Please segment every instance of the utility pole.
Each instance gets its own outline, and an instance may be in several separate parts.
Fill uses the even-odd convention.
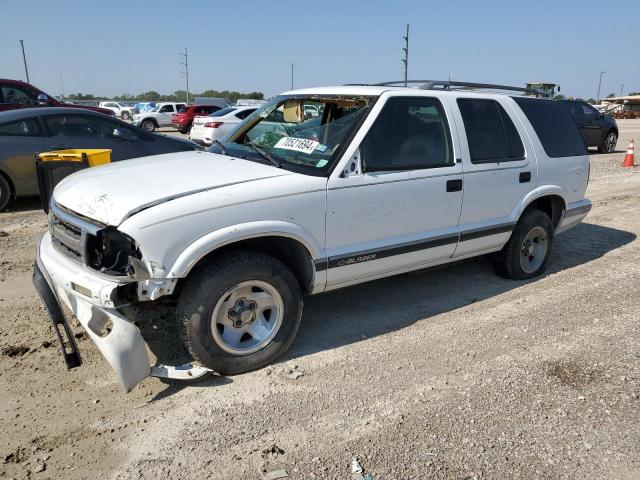
[[[291,90],[295,89],[294,88],[294,62],[292,62],[291,65]]]
[[[21,46],[23,59],[27,83],[30,83],[28,70],[27,65],[26,57],[24,47],[24,43],[22,39],[20,39],[20,44]]]
[[[404,86],[407,87],[408,73],[408,67],[409,45],[409,23],[406,26],[406,35],[402,37],[404,39],[405,45],[402,49],[404,53],[404,58],[401,60],[404,64]]]
[[[621,84],[620,89],[620,96],[623,96],[624,84]]]
[[[602,79],[604,74],[606,74],[606,72],[605,71],[601,71],[599,81],[597,95],[597,99],[596,99],[598,103],[600,102],[600,98]]]
[[[180,73],[185,74],[186,78],[186,102],[189,103],[189,77],[188,58],[188,54],[187,47],[184,48],[184,53],[179,54],[181,58],[180,64],[186,69]],[[184,61],[181,60],[184,59]]]

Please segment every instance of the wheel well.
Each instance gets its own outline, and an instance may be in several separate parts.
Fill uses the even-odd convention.
[[[557,228],[560,222],[562,216],[562,212],[566,209],[566,206],[563,198],[558,195],[548,195],[534,199],[526,208],[525,208],[521,215],[521,217],[528,211],[531,209],[537,209],[547,214],[551,220],[554,228]]]
[[[258,251],[270,255],[279,260],[289,268],[296,278],[303,292],[309,293],[313,286],[314,267],[312,258],[310,253],[304,245],[298,241],[287,237],[279,236],[265,236],[243,240],[226,245],[215,250],[209,253],[197,262],[191,270],[192,272],[200,266],[213,260],[220,255],[231,250],[246,249]]]
[[[141,124],[145,122],[146,121],[150,121],[156,126],[158,126],[158,123],[156,119],[152,117],[148,117],[144,119],[143,119],[141,123]]]

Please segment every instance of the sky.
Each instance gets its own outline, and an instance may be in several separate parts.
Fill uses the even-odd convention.
[[[219,90],[262,91],[267,97],[291,89],[291,63],[294,62],[294,88],[349,83],[370,83],[403,79],[402,40],[406,24],[410,23],[409,78],[487,82],[522,86],[526,81],[549,81],[561,84],[563,94],[586,98],[596,97],[600,72],[604,70],[601,97],[613,93],[640,91],[640,46],[636,26],[625,25],[625,16],[638,14],[638,0],[513,0],[331,1],[174,1],[155,0],[63,1],[0,0],[0,78],[26,79],[18,40],[23,38],[31,83],[52,95],[82,92],[106,97],[152,90],[167,94],[186,87],[179,54],[189,48],[190,91]]]

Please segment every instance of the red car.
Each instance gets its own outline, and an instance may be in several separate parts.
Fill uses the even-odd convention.
[[[32,85],[23,81],[7,79],[0,79],[0,112],[3,111],[42,106],[63,107],[69,107],[85,109],[95,111],[107,115],[113,116],[115,114],[110,110],[98,107],[77,105],[60,102]]]
[[[188,133],[190,129],[195,116],[206,116],[221,109],[221,107],[214,105],[187,105],[180,108],[177,114],[172,115],[172,125],[178,129],[182,133]]]

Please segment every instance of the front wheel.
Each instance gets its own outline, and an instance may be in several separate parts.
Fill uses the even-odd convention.
[[[531,209],[522,216],[506,245],[496,256],[496,273],[504,277],[512,279],[529,279],[541,275],[546,270],[551,251],[553,236],[553,226],[549,217],[542,211],[535,209]]]
[[[598,149],[602,153],[611,153],[615,152],[617,141],[617,135],[614,131],[610,131],[606,135]]]
[[[296,279],[290,270],[275,258],[260,252],[244,250],[231,252],[220,257],[191,274],[183,289],[178,303],[177,314],[185,343],[193,357],[207,367],[223,375],[238,374],[258,369],[270,363],[285,352],[294,340],[301,321],[302,307],[302,296]]]

